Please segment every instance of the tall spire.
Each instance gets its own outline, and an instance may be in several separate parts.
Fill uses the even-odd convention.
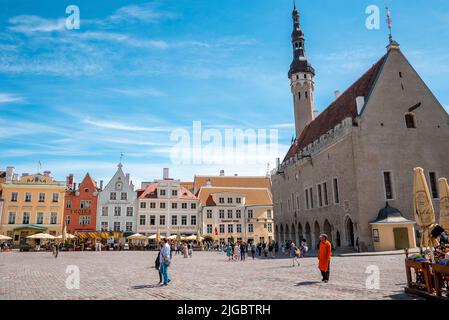
[[[301,28],[300,21],[300,16],[299,12],[296,7],[296,1],[294,0],[294,6],[292,14],[293,26],[292,38],[293,58],[289,73],[289,78],[293,73],[302,72],[310,72],[314,75],[314,70],[308,62],[306,57],[305,46],[305,39],[304,34]]]

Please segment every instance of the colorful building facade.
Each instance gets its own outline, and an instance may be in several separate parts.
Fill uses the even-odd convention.
[[[5,182],[2,185],[3,209],[0,224],[0,233],[12,237],[15,244],[26,243],[26,237],[35,233],[44,232],[57,236],[62,233],[65,194],[66,188],[65,184],[54,180],[48,171],[43,174],[23,174],[20,178],[16,179],[14,174],[7,174]]]
[[[87,174],[77,188],[73,180],[73,175],[67,176],[67,185],[68,189],[65,198],[64,223],[69,233],[84,232],[94,232],[96,229],[97,205],[99,192],[100,191],[95,182],[87,172]]]

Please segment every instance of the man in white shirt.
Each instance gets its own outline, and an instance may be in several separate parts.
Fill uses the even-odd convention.
[[[167,286],[170,281],[168,273],[168,268],[170,264],[170,246],[167,239],[163,239],[164,243],[164,244],[161,249],[160,254],[160,269],[163,279],[163,284],[161,285]]]

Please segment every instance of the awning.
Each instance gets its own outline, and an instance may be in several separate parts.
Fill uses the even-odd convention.
[[[14,228],[13,231],[25,230],[29,230],[42,231],[40,232],[47,230],[47,228],[42,226],[32,224],[30,225]]]

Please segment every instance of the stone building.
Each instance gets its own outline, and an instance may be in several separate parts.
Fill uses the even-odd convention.
[[[157,180],[153,182],[142,182],[142,190],[138,190],[138,203],[137,208],[138,214],[137,229],[138,233],[150,236],[157,233],[158,229],[162,236],[168,236],[176,234],[185,235],[190,235],[197,234],[199,230],[198,214],[199,206],[198,198],[178,180],[169,178],[169,171],[167,167],[164,170],[163,179]]]
[[[425,168],[437,211],[438,205],[438,177],[449,177],[449,121],[447,113],[403,54],[398,43],[391,38],[386,53],[343,93],[337,97],[325,110],[316,117],[314,111],[314,77],[315,73],[305,53],[305,37],[300,25],[299,14],[295,7],[293,14],[293,26],[292,41],[294,56],[289,73],[294,103],[296,137],[283,161],[278,164],[272,175],[274,210],[276,220],[275,233],[278,240],[297,240],[304,236],[314,249],[320,233],[327,233],[331,238],[334,247],[355,247],[358,243],[362,250],[393,249],[416,246],[413,228],[396,226],[392,235],[379,236],[378,222],[382,223],[414,220],[412,203],[413,183],[413,168],[419,166]],[[383,219],[385,214],[379,211],[387,207],[394,208],[383,212],[393,212],[396,219]],[[380,246],[374,243],[388,241]]]
[[[98,198],[97,213],[97,221],[96,225],[97,231],[122,232],[124,237],[135,233],[137,229],[136,200],[137,196],[129,174],[125,174],[122,169],[123,165],[119,162],[117,171],[109,182],[99,194]]]
[[[273,204],[271,190],[271,182],[269,177],[251,177],[225,176],[223,171],[220,176],[195,176],[194,185],[194,189],[200,201],[201,207],[200,215],[201,229],[201,233],[205,239],[223,243],[229,241],[242,241],[246,242],[251,241],[265,243],[274,240]]]

